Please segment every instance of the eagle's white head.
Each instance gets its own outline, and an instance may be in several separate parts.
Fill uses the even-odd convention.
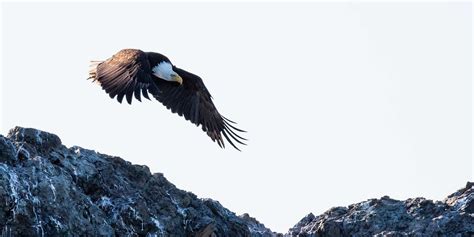
[[[172,66],[171,63],[164,61],[162,61],[157,65],[152,68],[153,74],[157,77],[164,80],[169,81],[177,82],[180,84],[184,83],[183,82],[182,78],[175,72],[172,70]]]

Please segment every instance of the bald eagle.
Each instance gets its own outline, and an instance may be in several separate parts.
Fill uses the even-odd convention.
[[[200,77],[177,67],[173,65],[167,57],[159,53],[150,52],[146,52],[136,49],[123,49],[105,61],[92,61],[89,77],[93,82],[97,82],[102,88],[112,98],[116,97],[121,104],[124,97],[131,105],[133,96],[140,102],[142,94],[144,98],[149,99],[149,93],[157,100],[169,109],[193,123],[197,126],[201,125],[203,131],[223,149],[225,146],[223,136],[235,149],[240,150],[232,141],[245,145],[243,140],[247,140],[236,133],[239,132],[246,132],[234,126],[235,122],[231,121],[220,114],[213,103],[211,95]]]

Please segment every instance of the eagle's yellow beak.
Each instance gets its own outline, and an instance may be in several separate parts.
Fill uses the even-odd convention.
[[[177,74],[172,74],[172,80],[178,82],[181,86],[183,82],[183,79]]]

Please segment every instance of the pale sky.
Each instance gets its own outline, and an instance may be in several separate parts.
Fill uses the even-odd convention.
[[[67,146],[76,145],[123,158],[137,164],[147,165],[154,172],[160,172],[179,188],[192,192],[203,198],[213,198],[237,214],[249,213],[274,231],[285,232],[309,212],[320,214],[328,209],[387,195],[397,199],[422,196],[440,201],[472,179],[472,16],[470,3],[216,3],[12,3],[2,3],[2,63],[0,132],[5,135],[14,126],[34,127],[57,134]],[[157,101],[134,102],[132,106],[110,99],[100,87],[87,81],[89,60],[107,59],[122,48],[136,48],[163,53],[176,65],[202,77],[220,112],[248,131],[249,144],[239,152],[229,148],[222,150],[198,128],[167,110]]]

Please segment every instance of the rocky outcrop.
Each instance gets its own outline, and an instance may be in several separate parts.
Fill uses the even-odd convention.
[[[336,207],[329,210],[322,215],[316,216],[310,213],[299,222],[288,232],[287,236],[335,237],[350,236],[384,236],[399,237],[403,236],[430,237],[445,236],[468,237],[474,236],[474,190],[473,183],[467,183],[466,187],[452,194],[442,202],[440,201],[433,202],[424,198],[417,198],[400,201],[392,199],[386,196],[379,199],[372,199],[345,207]]]
[[[0,236],[7,236],[270,236],[274,235],[269,229],[248,216],[240,217],[223,207],[219,202],[209,199],[199,199],[194,194],[178,189],[159,173],[151,174],[147,166],[134,165],[118,157],[109,156],[75,146],[70,148],[63,146],[58,136],[34,129],[16,127],[10,131],[7,137],[0,136]]]
[[[269,237],[282,237],[283,235],[272,231],[264,226],[265,225],[259,222],[259,221],[245,213],[245,214],[238,216],[243,219],[246,225],[249,229],[252,234],[256,236]]]
[[[252,236],[271,237],[284,235],[273,232],[255,219],[246,214],[238,216],[214,200],[197,198],[194,194],[178,189],[159,173],[151,174],[148,167],[132,164],[120,158],[102,154],[76,146],[69,148],[65,147],[57,135],[33,129],[16,127],[5,137],[0,135],[0,237],[21,236],[205,236]],[[336,207],[318,216],[309,213],[284,236],[302,236],[325,237],[352,236],[356,237],[371,236],[445,236],[470,237],[474,236],[474,190],[473,183],[468,183],[466,187],[450,195],[443,201],[433,201],[422,198],[409,199],[405,201],[394,200],[388,197],[372,199],[345,207]]]

